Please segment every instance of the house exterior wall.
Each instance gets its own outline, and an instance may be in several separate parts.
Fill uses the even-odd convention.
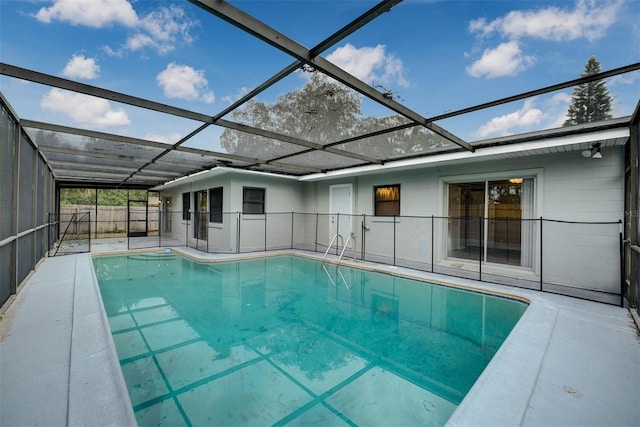
[[[521,170],[540,175],[537,184],[542,186],[542,204],[538,203],[537,215],[545,218],[570,221],[616,221],[622,218],[623,211],[624,159],[623,147],[602,149],[603,159],[585,159],[577,152],[572,152],[541,156],[533,156],[516,159],[486,161],[397,172],[390,172],[316,182],[306,184],[304,206],[308,211],[329,212],[329,189],[331,185],[352,183],[355,195],[352,213],[372,215],[374,202],[373,186],[392,184],[401,184],[401,216],[446,215],[442,183],[460,177],[492,177],[497,175],[516,176]]]
[[[240,225],[242,232],[240,238],[240,247],[242,251],[291,248],[291,233],[271,232],[277,230],[291,230],[291,212],[301,212],[303,208],[302,199],[302,189],[298,182],[292,179],[263,176],[251,176],[237,175],[232,178],[231,185],[231,201],[233,209],[238,212],[242,212],[243,187],[257,187],[266,189],[265,200],[265,212],[269,215],[254,215],[240,214]]]
[[[163,236],[183,240],[188,239],[188,245],[213,252],[229,252],[257,250],[265,250],[265,237],[271,227],[275,228],[281,222],[291,223],[291,212],[301,212],[303,208],[302,186],[295,180],[264,175],[252,175],[241,173],[228,172],[223,174],[208,177],[161,191],[161,197],[172,197],[173,203],[171,232]],[[192,231],[193,220],[185,221],[182,217],[182,194],[188,191],[191,195],[191,209],[192,219],[195,204],[194,193],[219,187],[223,187],[223,223],[207,222],[208,247],[203,247],[203,241],[195,238]],[[271,215],[243,214],[243,187],[265,188],[265,211]],[[290,236],[269,236],[269,242],[276,242],[274,246],[290,247]],[[243,232],[238,234],[238,228]]]
[[[584,158],[576,151],[543,155],[417,168],[412,170],[377,173],[312,182],[303,182],[265,175],[228,172],[163,191],[163,195],[171,194],[175,204],[174,231],[179,239],[188,235],[190,246],[213,252],[243,252],[307,246],[323,252],[337,231],[339,222],[349,221],[356,241],[349,244],[349,256],[364,250],[368,260],[379,261],[411,260],[413,267],[455,269],[457,274],[469,273],[468,277],[477,278],[480,267],[487,281],[503,276],[534,283],[539,281],[542,268],[544,284],[575,284],[582,288],[615,293],[620,292],[619,224],[624,212],[624,147],[603,148],[603,159]],[[498,180],[521,176],[534,178],[533,199],[527,245],[531,258],[531,265],[518,266],[495,263],[479,263],[473,259],[458,259],[447,255],[447,248],[452,246],[451,225],[448,208],[448,185],[452,183]],[[182,219],[182,193],[208,189],[223,186],[223,224],[208,223],[208,239],[206,248],[185,228],[192,225]],[[374,186],[400,184],[400,217],[374,217]],[[243,187],[266,188],[265,215],[242,214]],[[331,215],[331,188],[346,184],[351,186],[351,215]],[[478,216],[476,225],[481,226],[483,220]]]
[[[483,265],[483,273],[498,274],[505,269],[510,269],[509,275],[532,281],[539,281],[542,256],[544,271],[544,282],[554,284],[577,284],[585,288],[615,293],[620,291],[619,225],[615,224],[573,224],[577,222],[616,222],[622,219],[624,207],[624,155],[623,146],[602,149],[603,159],[583,158],[577,151],[502,160],[480,161],[462,164],[366,175],[309,183],[305,192],[305,206],[309,211],[328,212],[331,185],[350,183],[354,190],[352,212],[364,219],[366,229],[358,234],[358,239],[366,239],[366,254],[389,253],[393,244],[393,255],[398,258],[423,260],[424,264],[436,263],[454,268],[473,269],[473,263],[448,261],[444,251],[447,237],[447,219],[437,217],[447,217],[447,183],[452,182],[468,182],[487,179],[504,179],[511,176],[535,176],[533,219],[553,220],[542,222],[542,249],[540,245],[540,221],[532,221],[532,268]],[[374,186],[401,184],[400,211],[402,218],[372,217],[374,210]]]

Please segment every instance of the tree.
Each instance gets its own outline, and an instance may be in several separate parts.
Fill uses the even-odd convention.
[[[568,126],[605,120],[612,118],[611,114],[613,97],[609,93],[604,80],[598,80],[576,86],[573,90],[571,101],[567,114],[568,117],[563,126]],[[601,67],[595,56],[592,56],[585,65],[585,69],[581,77],[597,74],[601,72]]]
[[[232,113],[233,119],[238,122],[261,129],[297,137],[321,144],[325,144],[353,136],[357,117],[361,116],[359,96],[352,92],[348,92],[340,83],[326,79],[321,73],[313,72],[309,81],[302,89],[287,93],[278,97],[275,103],[269,104],[252,100]],[[227,129],[221,136],[221,146],[231,153],[256,157],[269,158],[290,154],[289,149],[299,151],[300,147],[291,147],[288,143]]]
[[[280,96],[271,104],[252,100],[233,112],[232,116],[235,121],[258,128],[296,137],[316,143],[324,145],[407,123],[408,119],[398,115],[392,115],[384,117],[364,116],[362,110],[362,96],[338,82],[317,71],[312,71],[308,82],[303,87]],[[421,126],[414,126],[403,130],[376,136],[336,146],[336,148],[377,158],[386,159],[432,151],[453,144]],[[220,145],[230,153],[266,159],[270,159],[304,150],[301,147],[259,136],[228,129],[220,136]],[[316,156],[313,161],[331,163],[331,167],[339,166],[335,157],[322,160]]]
[[[91,205],[95,204],[95,189],[85,188],[60,188],[60,204],[64,206],[83,205]]]

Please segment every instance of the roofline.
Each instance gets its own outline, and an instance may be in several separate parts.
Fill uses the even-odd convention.
[[[545,130],[478,141],[473,144],[478,149],[474,154],[466,151],[458,150],[437,154],[412,157],[388,162],[382,165],[374,164],[346,168],[300,176],[296,176],[219,166],[214,168],[178,178],[161,185],[150,188],[149,191],[161,191],[215,176],[231,173],[258,176],[267,176],[280,179],[297,180],[301,182],[311,182],[358,175],[411,169],[449,164],[472,158],[480,161],[489,159],[494,156],[525,151],[594,142],[606,138],[629,138],[630,132],[631,115],[630,116],[598,122]]]
[[[326,180],[344,177],[359,176],[366,174],[389,172],[428,167],[435,167],[449,164],[453,164],[471,159],[479,161],[489,160],[497,156],[534,150],[538,150],[582,144],[590,144],[604,139],[621,138],[628,140],[630,133],[629,122],[626,118],[622,123],[618,123],[611,126],[592,124],[572,127],[574,131],[556,129],[484,141],[482,146],[473,153],[462,151],[458,151],[387,162],[383,165],[368,165],[346,169],[335,170],[324,173],[307,175],[297,178],[303,182],[309,182]]]
[[[204,179],[229,173],[242,174],[256,176],[268,177],[295,181],[299,178],[297,176],[278,174],[274,173],[250,170],[218,166],[208,170],[197,172],[193,174],[175,179],[164,184],[152,187],[148,191],[161,191]]]
[[[632,126],[637,126],[640,122],[640,99],[639,99],[634,112],[632,116],[631,122]]]
[[[596,122],[543,130],[482,140],[472,142],[476,148],[482,148],[499,145],[515,144],[523,142],[533,141],[543,139],[554,138],[571,135],[590,133],[603,130],[615,129],[623,127],[629,127],[631,122],[631,116],[624,116],[624,117]]]

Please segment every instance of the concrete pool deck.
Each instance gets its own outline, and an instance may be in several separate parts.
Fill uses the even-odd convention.
[[[439,282],[520,296],[531,301],[530,307],[449,421],[448,425],[463,426],[636,426],[640,425],[640,335],[628,309],[566,297],[487,283],[434,275],[413,270],[358,262],[357,266]],[[106,425],[123,426],[136,424],[99,294],[89,253],[44,259],[23,286],[0,320],[0,426],[21,426]],[[194,258],[229,259],[184,248],[176,250]],[[102,247],[106,251],[118,248]]]

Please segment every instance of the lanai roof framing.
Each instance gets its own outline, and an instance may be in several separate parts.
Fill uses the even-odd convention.
[[[216,119],[212,116],[124,94],[50,75],[2,63],[0,69],[2,74],[13,77],[92,96],[189,119],[195,120],[205,123],[195,131],[171,146],[163,145],[166,149],[144,166],[148,166],[178,148],[189,138],[208,125],[213,124],[226,128],[267,138],[273,139],[316,150],[326,150],[323,145],[299,138],[270,131],[222,119]],[[381,163],[381,161],[367,156],[327,146],[326,151],[346,157],[354,158],[365,163]],[[235,156],[226,153],[222,153],[206,150],[209,154],[229,159]],[[291,168],[299,170],[316,171],[316,168],[305,168],[295,165],[286,165]],[[267,163],[262,159],[253,159],[253,163],[258,164]],[[107,139],[118,140],[122,138],[114,135]],[[88,130],[86,136],[90,136]],[[211,168],[217,164],[211,164]],[[29,122],[33,125],[36,122]]]
[[[126,177],[122,183],[132,180],[136,174],[142,173],[144,169],[153,164],[168,164],[160,160],[174,150],[192,152],[199,150],[181,146],[188,140],[212,124],[235,130],[289,143],[307,148],[303,153],[319,150],[358,160],[360,164],[379,164],[383,161],[359,153],[355,153],[316,143],[302,139],[229,121],[222,118],[252,98],[302,66],[305,62],[297,60],[215,116],[209,116],[132,96],[6,64],[0,64],[2,74],[46,85],[122,103],[204,122],[197,129],[170,146],[164,144],[138,139],[26,120],[22,120],[22,126],[69,134],[100,138],[106,140],[162,148],[162,151],[150,160],[130,158],[130,160],[143,163]],[[379,3],[320,43],[311,50],[315,56],[321,53],[394,6],[402,0],[387,0]],[[319,168],[283,163],[279,158],[267,160],[211,151],[201,150],[202,154],[212,155],[223,159],[202,168],[190,169],[187,174],[219,165],[226,165],[225,160],[234,160],[247,163],[244,167],[258,166],[268,163],[276,167],[296,173],[314,173],[321,172]],[[64,179],[57,166],[72,167],[72,161],[51,161],[55,176]],[[72,150],[46,146],[42,146],[41,152],[65,152],[72,155]],[[104,159],[110,156],[105,153],[89,153],[85,152],[83,156]],[[185,174],[177,174],[171,178],[176,178]],[[112,171],[118,166],[111,166]]]
[[[474,148],[463,140],[437,125],[429,121],[424,117],[396,101],[391,97],[386,96],[354,76],[347,72],[286,36],[226,2],[217,0],[188,0],[202,8],[237,27],[316,69],[376,102],[383,105],[413,122],[422,126],[467,150],[473,152]]]
[[[126,136],[75,128],[25,119],[20,120],[21,127],[35,139],[34,131],[42,130],[65,136],[66,140],[56,143],[55,138],[37,143],[38,149],[49,164],[56,179],[66,183],[90,183],[92,179],[116,186],[157,186],[168,181],[218,166],[224,166],[298,176],[366,166],[380,166],[393,161],[453,152],[473,154],[476,148],[484,148],[483,141],[467,142],[434,123],[438,121],[546,93],[640,69],[640,62],[630,65],[432,117],[424,117],[399,102],[393,97],[367,84],[319,55],[388,11],[403,0],[383,0],[310,49],[302,45],[225,1],[217,0],[190,0],[194,5],[291,57],[295,61],[213,116],[50,75],[0,62],[0,74],[78,93],[92,96],[199,123],[197,128],[173,143],[164,143]],[[337,81],[354,93],[382,106],[399,120],[382,128],[334,140],[314,141],[312,135],[287,134],[276,126],[268,129],[226,118],[265,91],[296,71],[305,67]],[[225,152],[189,147],[185,144],[212,125],[235,131],[240,135],[254,135],[265,150]],[[433,146],[413,152],[407,151],[390,154],[386,151],[371,153],[365,148],[377,138],[415,127],[422,128],[438,140]],[[509,140],[498,144],[509,144],[517,142]],[[82,137],[94,143],[81,142]],[[270,144],[277,148],[269,151]]]

